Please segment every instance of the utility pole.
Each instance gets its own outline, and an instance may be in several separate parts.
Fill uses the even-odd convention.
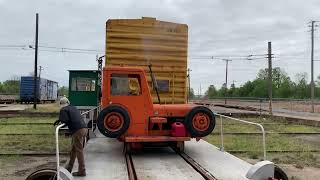
[[[228,74],[228,62],[233,60],[227,59],[221,59],[226,62],[226,70],[225,74],[226,72],[225,77],[225,104],[227,104],[227,88]]]
[[[38,65],[37,67],[38,55],[38,32],[39,16],[37,12],[36,15],[36,25],[35,42],[35,56],[34,73],[34,101],[33,108],[36,109],[37,107],[37,83],[38,85],[37,76],[37,71]]]
[[[315,22],[317,21],[311,21],[311,84],[310,82],[311,89],[310,87],[311,91],[311,103],[312,107],[311,108],[311,112],[314,113],[314,35],[315,25],[316,27]]]
[[[190,73],[192,70],[188,68],[187,70],[188,74],[187,72],[188,84],[188,89],[187,102],[190,102],[190,89],[191,91],[190,82]]]
[[[268,87],[269,103],[269,113],[270,115],[274,114],[272,112],[272,51],[271,42],[268,42],[268,55],[267,53],[268,57]]]
[[[45,69],[41,66],[39,66],[39,80],[41,77],[41,71]]]

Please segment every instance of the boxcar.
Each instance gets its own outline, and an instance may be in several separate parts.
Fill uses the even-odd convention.
[[[37,101],[40,102],[53,102],[57,100],[58,96],[58,83],[54,81],[49,80],[42,78],[37,78]],[[20,86],[20,101],[21,103],[26,102],[24,103],[34,102],[34,85],[35,81],[33,76],[23,76],[21,77]]]
[[[146,70],[149,85],[154,103],[157,103],[157,97],[151,82],[151,78],[149,72],[148,65],[152,63],[152,70],[156,77],[162,103],[169,104],[175,104],[186,103],[187,97],[187,61],[188,39],[188,27],[186,24],[182,24],[160,21],[153,18],[144,17],[141,19],[109,19],[106,23],[106,66],[142,67]]]

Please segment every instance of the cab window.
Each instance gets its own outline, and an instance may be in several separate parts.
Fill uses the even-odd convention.
[[[110,88],[110,94],[113,96],[137,96],[141,95],[141,91],[140,84],[139,76],[135,75],[121,74],[113,74],[111,75]]]
[[[71,91],[95,91],[95,88],[96,84],[95,79],[89,78],[75,77],[77,78],[72,78],[71,87]]]

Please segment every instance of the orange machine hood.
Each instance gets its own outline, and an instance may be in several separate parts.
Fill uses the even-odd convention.
[[[180,117],[184,117],[190,110],[199,105],[193,104],[157,104],[153,104],[153,115],[151,116],[163,116]]]

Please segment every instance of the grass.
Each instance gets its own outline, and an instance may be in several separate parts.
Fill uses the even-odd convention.
[[[267,132],[271,132],[275,133],[279,132],[294,133],[320,133],[320,128],[318,127],[309,126],[305,125],[301,125],[289,124],[281,123],[267,119],[265,120],[257,118],[256,119],[251,118],[247,119],[242,119],[247,121],[261,123],[264,127]],[[256,126],[242,123],[232,120],[223,118],[223,130],[225,133],[230,132],[228,133],[235,132],[239,132],[243,133],[248,132],[261,132],[260,128]],[[214,133],[220,133],[220,120],[218,117],[216,120],[216,127],[214,131]]]
[[[50,124],[34,124],[39,122],[42,123],[53,123],[57,118],[50,118],[36,117],[34,118],[0,118],[0,153],[27,153],[25,152],[31,153],[38,152],[55,153],[55,127]],[[65,152],[69,151],[70,145],[70,138],[65,137],[60,135],[60,143],[59,143],[61,150]],[[12,134],[31,134],[29,135],[4,135],[9,133]],[[16,125],[13,123],[31,123],[26,125],[19,125],[21,124]],[[38,134],[49,134],[47,135],[36,135]]]
[[[17,123],[27,123],[32,124],[32,123],[36,124],[41,123],[52,123],[58,118],[56,117],[42,117],[38,118],[26,117],[14,117],[10,118],[0,118],[0,125],[14,124]]]
[[[0,134],[50,134],[54,135],[54,128],[51,124],[51,128],[50,125],[39,125],[33,124],[35,125],[14,125],[0,126]]]
[[[52,123],[58,118],[23,118],[19,117],[21,118],[0,118],[0,134],[50,134],[54,135],[55,129],[53,125],[49,124],[36,124],[39,123]],[[24,125],[18,124],[14,124],[16,123],[28,123]]]
[[[31,136],[0,136],[0,153],[18,153],[16,154],[23,153],[55,153],[55,139],[54,135],[50,136],[33,135]],[[60,147],[60,152],[64,152],[69,151],[71,139],[60,136],[59,143]]]
[[[282,132],[291,132],[293,133],[298,132],[302,133],[315,132],[320,132],[320,128],[311,126],[280,123],[269,119],[251,118],[247,118],[248,121],[262,123],[267,132],[272,132],[275,134],[267,134],[266,139],[267,151],[299,151],[301,152],[287,153],[267,153],[268,159],[276,162],[277,163],[282,163],[293,164],[297,167],[311,166],[316,167],[320,167],[320,152],[311,152],[311,150],[320,150],[320,144],[308,142],[295,136],[276,134]],[[247,153],[236,154],[237,156],[246,158],[257,159],[262,159],[263,155],[262,140],[262,135],[236,135],[224,134],[224,147],[226,151],[244,151]],[[258,127],[237,122],[232,120],[223,119],[223,128],[224,132],[261,132]],[[220,118],[217,118],[216,127],[214,133],[204,138],[210,143],[220,147],[220,135],[215,133],[220,133]]]
[[[49,104],[38,104],[37,107],[36,111],[32,106],[31,108],[31,106],[25,109],[26,112],[42,112],[57,113],[60,111],[60,107],[58,103],[53,103]]]
[[[307,145],[302,142],[291,137],[283,136],[276,134],[271,134],[266,136],[267,151],[310,151],[311,149],[315,149],[315,147],[310,145],[310,146]],[[243,135],[245,136],[231,135],[224,135],[224,146],[227,151],[229,150],[236,151],[260,151],[262,154],[262,140],[261,136]],[[220,145],[220,136],[216,135],[210,135],[205,138],[208,142],[216,145]]]

